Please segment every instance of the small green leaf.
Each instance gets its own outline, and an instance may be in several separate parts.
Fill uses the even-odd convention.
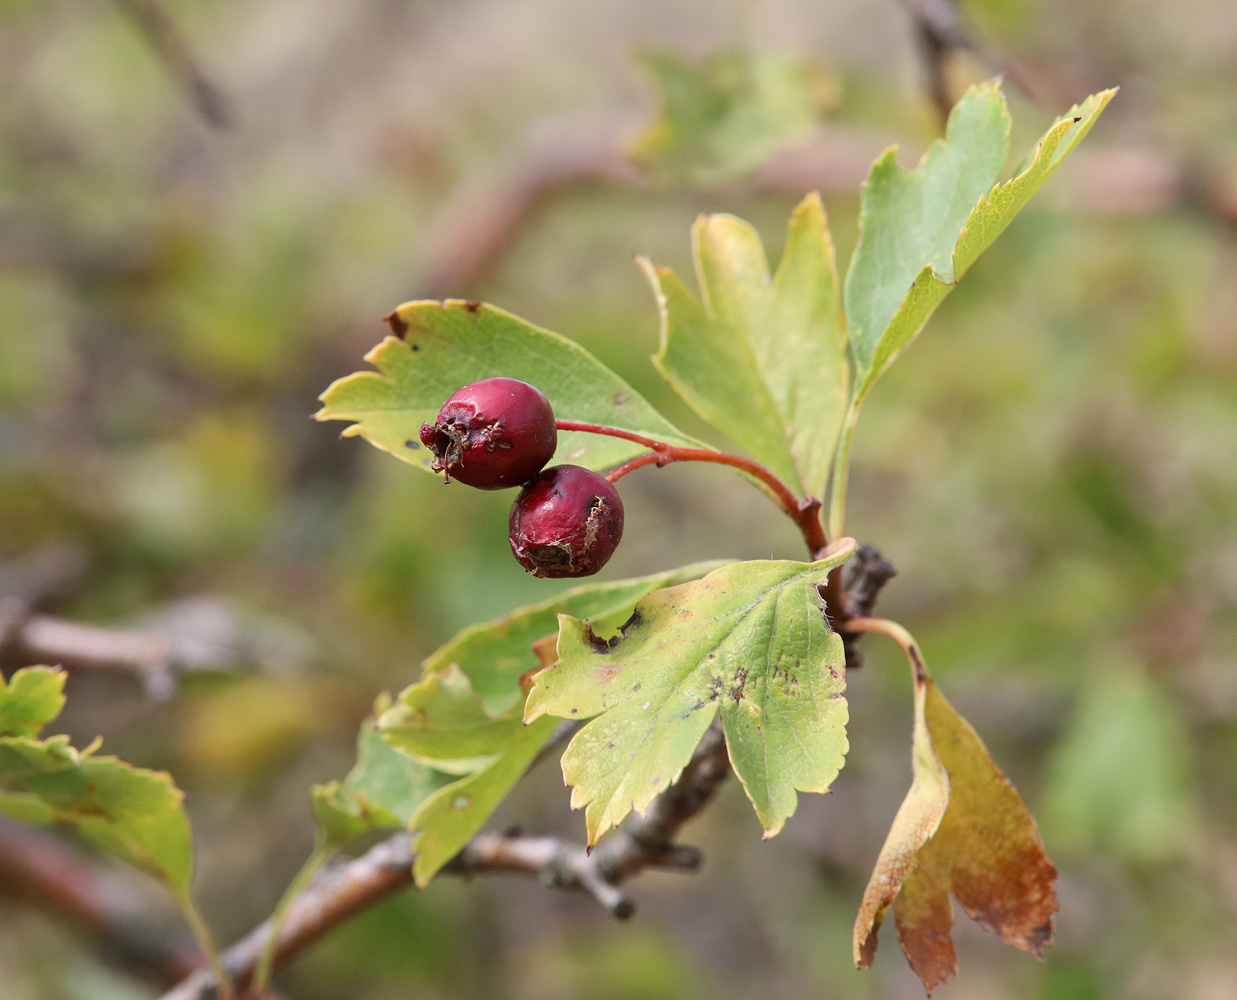
[[[577,734],[563,756],[564,777],[573,788],[572,808],[584,807],[590,845],[634,809],[640,813],[676,779],[720,709],[731,761],[768,836],[775,835],[797,806],[797,791],[825,791],[840,769],[847,747],[842,644],[827,624],[817,586],[853,551],[847,547],[831,559],[813,564],[755,561],[726,566],[697,581],[656,592],[639,602],[618,636],[607,643],[584,622],[562,615],[557,663],[535,675],[524,717],[531,722],[545,714],[592,721]]]
[[[388,743],[419,762],[456,774],[472,773],[491,763],[494,756],[502,751],[522,725],[519,715],[514,709],[496,716],[487,713],[467,674],[453,662],[440,673],[432,673],[400,694],[399,703],[379,718],[378,725]]]
[[[676,445],[704,447],[676,429],[622,379],[573,342],[494,307],[478,303],[450,300],[405,303],[390,317],[400,336],[388,337],[365,356],[378,372],[359,372],[336,381],[320,396],[324,405],[314,417],[318,420],[348,420],[343,436],[362,436],[375,446],[429,472],[430,455],[417,439],[422,423],[434,420],[443,402],[462,385],[499,374],[531,383],[547,395],[558,419],[613,426]],[[614,466],[646,450],[642,446],[617,438],[579,432],[560,432],[555,460],[597,469]]]
[[[0,741],[0,812],[36,824],[71,826],[98,845],[165,881],[181,900],[188,900],[193,861],[190,826],[182,806],[183,795],[166,773],[136,768],[114,757],[93,755],[94,746],[80,752],[70,746],[67,737],[57,736],[44,741],[18,736],[1,736]]]
[[[658,588],[696,578],[719,564],[707,563],[635,579],[581,585],[539,604],[517,610],[500,619],[464,629],[425,661],[423,679],[403,691],[394,706],[382,713],[377,724],[384,738],[401,753],[441,772],[464,775],[427,798],[409,822],[419,832],[414,875],[422,886],[481,828],[555,729],[553,719],[526,726],[522,722],[524,694],[520,678],[542,664],[532,644],[555,633],[562,611],[595,617],[602,632],[613,635],[638,601]]]
[[[833,246],[819,195],[805,197],[791,217],[786,248],[776,273],[771,276],[760,237],[748,223],[729,215],[702,215],[693,228],[693,247],[701,298],[697,301],[672,271],[642,263],[658,298],[662,319],[661,349],[653,362],[697,413],[747,449],[797,492],[823,497],[841,426],[848,405],[850,377],[846,325],[842,314]]]
[[[8,682],[0,675],[0,736],[36,736],[44,726],[58,716],[65,702],[64,694],[65,674],[60,670],[43,666],[37,666],[17,670]]]
[[[836,100],[836,86],[820,69],[791,56],[732,48],[720,50],[696,62],[670,51],[645,51],[636,58],[655,90],[660,114],[630,148],[632,157],[656,174],[672,181],[706,185],[741,176],[764,163],[783,147],[812,127]]]
[[[517,727],[501,753],[490,765],[442,788],[427,799],[412,818],[411,827],[419,832],[415,842],[416,856],[413,867],[416,884],[422,888],[478,832],[528,767],[556,728],[556,719],[542,719],[527,726]]]
[[[857,372],[853,396],[860,403],[874,383],[917,334],[944,297],[1088,132],[1116,90],[1100,92],[1069,111],[1044,134],[1027,164],[1010,181],[997,185],[1010,145],[1010,120],[998,81],[972,86],[951,112],[945,142],[936,141],[916,169],[904,169],[897,165],[895,147],[886,151],[874,165],[863,189],[860,219],[861,234],[845,282],[845,302]]]
[[[697,564],[643,577],[579,585],[539,603],[517,609],[498,619],[466,627],[424,661],[423,673],[426,677],[443,672],[454,663],[463,671],[480,697],[485,713],[495,717],[505,714],[525,701],[519,678],[527,671],[540,665],[531,648],[534,642],[557,631],[559,613],[595,619],[625,619],[636,601],[657,589],[696,579],[725,563],[717,561]]]
[[[375,726],[375,719],[390,707],[390,696],[385,694],[376,699],[373,715],[362,724],[358,739],[356,764],[343,780],[315,786],[312,793],[313,811],[320,835],[327,846],[338,847],[372,830],[406,827],[418,806],[439,788],[452,780],[450,775],[417,762],[395,749],[384,739]]]

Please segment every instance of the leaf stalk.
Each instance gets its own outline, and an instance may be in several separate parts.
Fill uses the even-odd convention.
[[[821,501],[812,497],[799,498],[775,475],[763,465],[741,456],[704,448],[688,448],[673,445],[618,428],[582,422],[559,420],[555,423],[559,430],[593,433],[625,439],[647,447],[650,451],[619,466],[606,475],[607,481],[614,483],[636,469],[653,464],[662,467],[673,462],[695,461],[726,465],[745,473],[762,483],[780,508],[793,520],[801,532],[814,562],[829,555],[829,541],[821,517]]]

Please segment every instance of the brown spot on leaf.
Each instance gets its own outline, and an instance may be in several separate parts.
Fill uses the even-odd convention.
[[[396,310],[384,317],[395,336],[404,341],[410,327]]]
[[[479,310],[481,306],[481,302],[474,300],[469,300],[465,302],[465,309],[472,314],[476,314]]]
[[[734,681],[729,691],[729,695],[736,703],[741,700],[745,691],[746,684],[748,677],[748,672],[745,667],[741,667],[736,670]]]

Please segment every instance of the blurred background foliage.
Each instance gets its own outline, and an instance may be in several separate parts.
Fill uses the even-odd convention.
[[[163,0],[214,92],[151,38],[148,3],[4,0],[0,4],[0,571],[5,592],[70,621],[157,630],[173,639],[183,671],[170,691],[116,670],[72,671],[64,727],[142,765],[169,768],[186,790],[199,841],[198,893],[220,939],[232,940],[264,917],[312,846],[308,786],[344,774],[374,694],[415,680],[420,659],[462,626],[547,596],[554,585],[525,576],[507,552],[504,497],[449,488],[309,419],[317,394],[385,333],[380,317],[412,296],[482,298],[582,342],[692,433],[710,435],[653,375],[657,313],[631,252],[690,271],[688,226],[700,211],[731,211],[754,221],[773,248],[803,190],[822,189],[843,262],[854,243],[859,179],[890,140],[910,164],[940,129],[912,4],[790,0],[706,2]],[[957,914],[961,975],[939,995],[958,998],[1237,997],[1237,186],[1237,13],[1220,2],[966,0],[959,20],[976,47],[947,57],[939,83],[951,93],[1006,66],[1020,151],[1069,103],[1112,83],[1123,89],[1086,145],[976,267],[870,401],[857,440],[849,533],[876,543],[900,569],[880,608],[915,631],[940,681],[1027,798],[1062,874],[1057,942],[1044,965],[1003,948]],[[440,881],[354,919],[281,974],[288,997],[921,997],[889,930],[873,972],[852,971],[849,929],[867,873],[908,781],[909,692],[899,652],[866,640],[867,666],[850,676],[852,753],[831,797],[806,797],[782,836],[764,844],[736,784],[687,832],[709,859],[698,878],[647,875],[631,887],[641,912],[620,925],[589,901],[513,880]],[[627,538],[606,573],[613,579],[714,557],[799,557],[795,531],[754,491],[715,468],[675,467],[626,480]],[[6,998],[151,997],[158,990],[27,901],[0,893],[0,978]],[[671,150],[654,178],[622,157],[656,106],[634,64],[647,48],[656,77],[713,58],[712,94],[679,96],[679,121],[732,132],[645,138],[642,151]],[[579,837],[554,765],[535,771],[494,820]],[[755,125],[726,103],[746,50],[765,84]],[[62,569],[53,587],[30,582],[48,561]],[[811,106],[781,90],[789,78],[811,88]]]

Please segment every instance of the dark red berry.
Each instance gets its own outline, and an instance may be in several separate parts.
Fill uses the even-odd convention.
[[[430,467],[444,473],[447,481],[454,479],[479,489],[499,489],[521,485],[538,473],[552,457],[557,445],[557,433],[553,411],[545,395],[528,383],[506,377],[493,377],[463,386],[444,403],[435,422],[422,424],[420,439],[435,455]]]
[[[509,541],[517,561],[534,576],[548,578],[580,577],[595,574],[607,563],[621,540],[624,522],[624,509],[616,488],[600,475],[579,466],[561,465],[545,469],[522,489],[512,506],[509,521]]]

